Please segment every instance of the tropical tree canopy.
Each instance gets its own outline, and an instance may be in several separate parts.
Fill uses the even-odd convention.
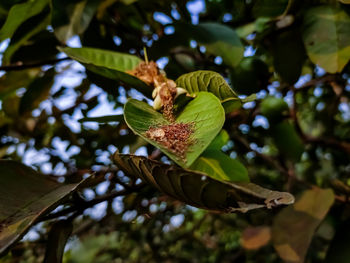
[[[350,1],[248,0],[0,0],[0,263],[23,262],[27,263],[180,262],[333,262],[350,262],[350,101]]]

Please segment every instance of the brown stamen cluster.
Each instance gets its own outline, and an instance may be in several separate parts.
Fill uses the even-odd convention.
[[[174,81],[169,80],[166,82],[161,84],[161,87],[159,91],[159,95],[163,105],[163,114],[166,119],[173,123],[175,120],[174,116],[173,111],[174,102],[177,91],[176,90],[176,85]]]
[[[185,160],[188,147],[194,143],[190,138],[190,137],[194,130],[194,123],[193,122],[189,123],[173,123],[168,125],[164,125],[159,127],[151,127],[147,130],[145,135],[149,138],[156,141],[184,160]]]

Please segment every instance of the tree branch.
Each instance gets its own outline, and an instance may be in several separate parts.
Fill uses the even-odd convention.
[[[11,65],[0,66],[0,71],[13,71],[26,69],[31,68],[39,67],[41,66],[55,64],[62,61],[68,60],[72,59],[68,57],[64,57],[66,58],[54,59],[43,61],[32,63],[24,64],[21,62]]]
[[[143,183],[141,183],[137,185],[136,186],[125,189],[96,197],[97,198],[88,201],[78,202],[80,203],[67,208],[52,214],[47,215],[39,219],[39,223],[40,222],[53,219],[62,216],[64,216],[70,213],[77,212],[82,212],[86,209],[92,207],[97,204],[105,201],[113,199],[119,196],[124,196],[131,193],[136,192],[143,188],[146,185]]]

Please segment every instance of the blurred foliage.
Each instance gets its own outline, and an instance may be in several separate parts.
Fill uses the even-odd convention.
[[[60,205],[55,211],[37,218],[28,235],[0,258],[1,263],[19,262],[32,263],[61,257],[65,241],[63,262],[279,262],[349,262],[350,178],[350,65],[350,8],[348,0],[331,1],[325,0],[255,0],[251,1],[239,0],[102,0],[0,0],[0,50],[2,61],[0,68],[0,157],[24,163],[55,181],[74,184],[94,173],[85,188],[59,201]],[[294,205],[283,208],[254,210],[247,213],[222,214],[194,208],[168,197],[122,172],[112,163],[111,156],[115,151],[142,154],[167,163],[172,162],[151,144],[134,134],[121,116],[128,97],[148,102],[150,91],[145,83],[127,74],[134,64],[126,65],[126,60],[110,62],[103,52],[98,56],[88,48],[128,54],[135,63],[145,59],[144,46],[147,50],[148,58],[163,66],[168,78],[175,80],[188,72],[196,84],[184,87],[192,93],[203,90],[212,92],[224,102],[226,94],[239,94],[239,99],[227,107],[223,128],[229,136],[216,155],[234,158],[241,170],[248,173],[250,181],[267,188],[294,193],[297,199]],[[0,185],[2,196],[0,203],[0,234],[10,218],[7,199],[8,182],[20,174],[20,168],[12,179],[4,168],[0,173],[5,182]],[[210,71],[217,72],[214,82],[205,82],[202,72]],[[244,97],[256,92],[257,100],[244,103]],[[87,53],[78,58],[73,47],[82,47]],[[43,207],[27,211],[24,201],[21,211],[32,215]],[[214,85],[222,85],[225,92],[221,97]],[[26,200],[25,191],[18,189],[11,194],[22,193],[21,199]],[[62,227],[59,222],[68,222],[74,226]],[[19,180],[13,183],[27,189]],[[177,83],[186,83],[180,78]]]

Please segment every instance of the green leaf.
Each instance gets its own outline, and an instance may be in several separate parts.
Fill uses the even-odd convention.
[[[228,26],[217,23],[201,23],[197,25],[188,24],[179,22],[174,24],[175,30],[175,34],[164,36],[151,47],[150,52],[150,56],[155,57],[168,56],[171,50],[179,46],[189,46],[190,40],[195,40],[201,45],[205,46],[207,52],[213,55],[222,57],[224,63],[229,66],[233,67],[237,65],[243,57],[244,48],[236,32]]]
[[[222,147],[227,144],[229,140],[229,136],[226,130],[222,129],[220,132],[214,139],[210,144],[207,149],[216,150],[221,150]]]
[[[248,173],[245,167],[237,160],[231,158],[219,150],[214,150],[208,149],[191,165],[190,169],[198,171],[203,172],[209,175],[213,178],[220,180],[232,181],[233,182],[249,182],[249,178]]]
[[[200,92],[205,91],[210,92],[217,96],[223,104],[226,112],[232,111],[234,108],[238,108],[242,105],[240,100],[235,92],[231,88],[220,74],[212,71],[201,70],[185,74],[179,77],[176,81],[177,86],[181,87],[187,90],[189,94],[194,95]]]
[[[295,204],[283,209],[277,216],[274,221],[272,229],[272,236],[273,244],[277,252],[284,261],[294,263],[303,262],[312,238],[315,231],[328,212],[334,201],[334,192],[330,189],[326,189],[312,188],[314,189],[305,191]]]
[[[284,99],[271,96],[267,96],[261,103],[260,108],[261,112],[269,121],[269,123],[273,125],[273,124],[278,123],[284,120],[285,118],[289,113],[289,109],[288,105],[284,100]]]
[[[2,100],[8,96],[12,94],[18,89],[22,87],[26,87],[40,72],[41,70],[37,68],[33,68],[35,69],[29,69],[18,71],[10,71],[0,77],[0,99]]]
[[[92,48],[80,48],[58,47],[59,50],[67,55],[73,59],[83,64],[87,69],[92,71],[105,77],[120,81],[121,81],[134,87],[141,92],[150,97],[152,90],[148,85],[139,79],[127,73],[127,71],[130,71],[136,68],[142,61],[141,59],[136,56],[128,54],[111,51]]]
[[[16,31],[16,35],[12,38],[9,46],[5,51],[3,55],[2,61],[3,65],[9,64],[11,63],[11,59],[14,54],[18,50],[23,46],[28,43],[30,43],[30,39],[37,34],[46,29],[49,24],[51,17],[49,10],[46,10],[34,18],[35,21],[28,21]]]
[[[294,161],[294,162],[298,162],[300,160],[301,156],[304,151],[304,145],[295,128],[291,123],[287,121],[283,121],[275,126],[271,127],[271,134],[278,149],[285,157]]]
[[[166,147],[153,140],[150,139],[145,136],[146,131],[151,127],[157,127],[170,124],[164,117],[162,114],[156,111],[146,103],[133,99],[129,100],[125,105],[124,112],[125,120],[130,129],[147,141],[161,150],[182,167],[189,167],[207,147],[219,132],[223,125],[225,118],[225,113],[217,97],[210,93],[204,92],[198,93],[196,98],[187,104],[182,112],[177,116],[176,121],[178,123],[189,123],[194,122],[195,126],[194,131],[191,137],[195,142],[188,147],[185,159],[180,158]]]
[[[152,185],[162,192],[174,198],[193,206],[205,209],[224,212],[246,212],[250,210],[270,206],[272,204],[289,204],[294,202],[294,198],[291,194],[283,192],[272,191],[251,183],[219,181],[210,175],[189,170],[161,163],[144,157],[138,156],[119,154],[117,151],[114,156],[114,160],[119,167],[128,174],[140,178],[144,181]]]
[[[350,0],[337,0],[340,2],[344,4],[350,4]]]
[[[337,226],[337,230],[333,239],[327,251],[327,255],[325,261],[323,262],[330,263],[336,262],[339,263],[346,263],[349,261],[350,255],[350,251],[349,249],[350,245],[350,241],[348,237],[350,236],[350,221],[348,220]]]
[[[283,80],[290,84],[294,84],[299,79],[306,56],[305,50],[301,35],[298,30],[288,30],[290,31],[285,31],[275,36],[272,41],[271,52],[272,50],[274,69],[275,67],[276,72],[280,75]],[[294,52],[290,52],[291,49]]]
[[[30,111],[34,109],[39,106],[40,103],[48,97],[50,91],[54,81],[54,77],[56,73],[55,68],[50,68],[52,69],[47,70],[43,76],[35,79],[32,83],[28,86],[26,91],[21,99],[19,107],[19,113],[22,114]]]
[[[229,140],[229,135],[225,130],[221,130],[220,132],[210,144],[207,148],[202,154],[190,167],[190,169],[206,173],[207,174],[216,179],[237,182],[249,182],[249,178],[248,173],[245,167],[237,160],[231,158],[222,152],[221,149]]]
[[[99,2],[98,0],[87,0],[76,2],[68,0],[52,0],[53,11],[52,18],[52,25],[56,36],[62,43],[66,43],[72,36],[80,34],[84,32],[90,23],[97,9]],[[62,21],[66,21],[68,23],[62,23]]]
[[[30,18],[40,13],[48,5],[49,1],[47,0],[37,0],[33,1],[29,0],[27,2],[19,4],[14,5],[10,10],[5,23],[2,27],[0,31],[0,42],[8,38],[11,38],[19,26],[24,22]]]
[[[196,32],[195,38],[199,43],[204,45],[209,53],[222,57],[224,63],[229,66],[234,67],[240,62],[243,57],[244,48],[238,36],[234,30],[227,26],[221,24],[215,23],[202,23],[198,25],[198,32]]]
[[[61,184],[54,181],[50,178],[39,174],[32,169],[18,162],[7,160],[0,160],[0,172],[1,170],[0,182],[0,255],[5,253],[15,242],[19,240],[40,217],[57,207],[66,197],[76,190],[80,184]]]
[[[256,0],[258,1],[254,1],[253,11],[253,15],[256,17],[275,17],[283,14],[287,8],[289,0]]]
[[[251,57],[244,57],[239,64],[235,69],[231,70],[231,75],[233,90],[237,91],[239,94],[250,95],[253,93],[256,93],[263,89],[266,89],[270,76],[269,69],[265,62],[257,57],[253,56]]]
[[[96,122],[101,123],[116,122],[120,122],[124,120],[124,116],[122,115],[106,115],[108,116],[92,117],[85,117],[78,120],[78,121],[82,123],[83,122]]]
[[[73,229],[73,225],[71,220],[60,220],[62,221],[55,222],[52,226],[50,231],[48,235],[48,239],[47,241],[45,254],[44,263],[61,263],[62,261],[65,246],[67,242],[69,237],[71,234]]]
[[[350,17],[345,11],[328,6],[322,6],[320,7],[316,7],[311,9],[305,14],[303,36],[304,42],[308,55],[312,62],[318,65],[330,73],[342,72],[341,71],[349,61],[350,57]]]

